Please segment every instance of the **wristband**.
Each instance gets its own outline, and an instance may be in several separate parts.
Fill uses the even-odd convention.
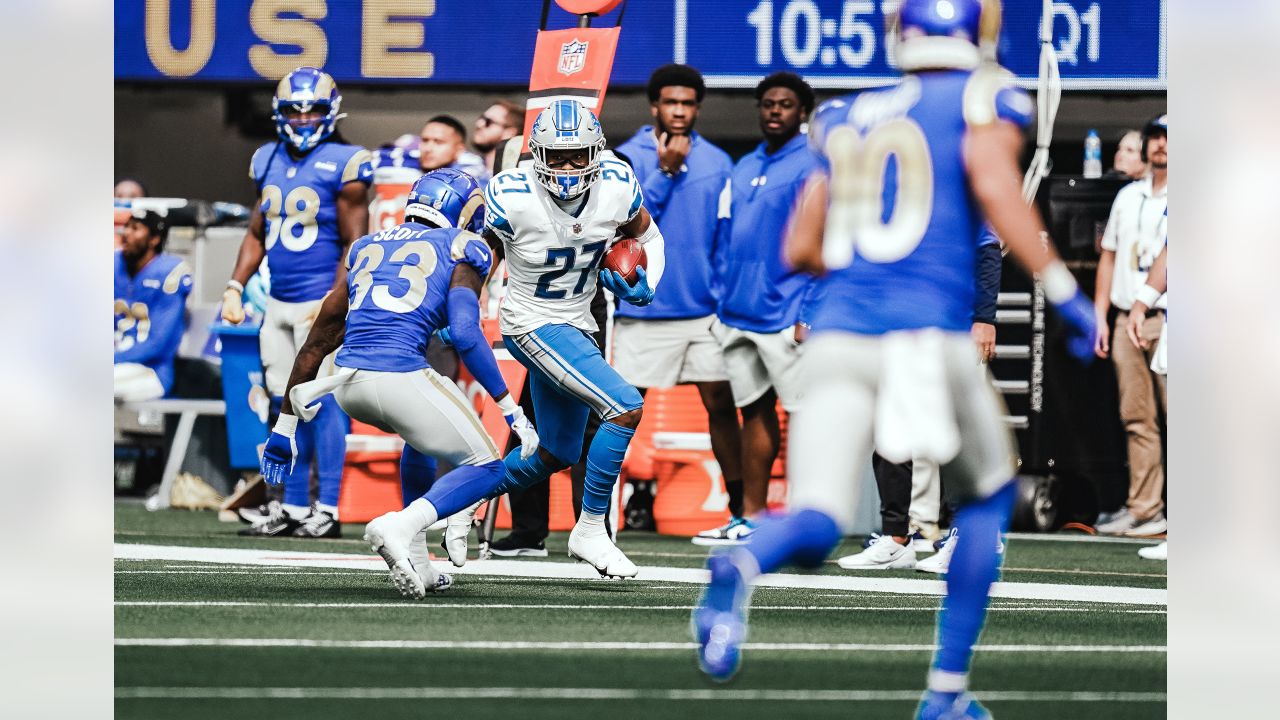
[[[496,404],[505,416],[509,416],[519,409],[517,403],[512,398],[512,397],[509,393],[501,400],[496,401]]]
[[[1055,260],[1042,270],[1039,274],[1044,290],[1046,298],[1056,305],[1060,305],[1072,299],[1078,290],[1077,282],[1061,260]]]
[[[1154,306],[1162,294],[1155,288],[1150,285],[1144,284],[1135,292],[1135,303],[1141,303],[1150,308]]]
[[[272,431],[288,438],[294,438],[299,418],[291,414],[281,413],[278,418]]]
[[[243,295],[245,289],[243,285],[239,282],[231,278],[226,285],[227,289],[235,290],[239,293]]]

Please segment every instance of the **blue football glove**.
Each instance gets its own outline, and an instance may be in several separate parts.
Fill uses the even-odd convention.
[[[647,275],[643,267],[637,266],[636,270],[637,278],[634,286],[628,286],[622,276],[615,270],[600,270],[600,281],[616,296],[633,305],[642,307],[651,303],[654,296],[654,291],[647,282]]]
[[[450,332],[448,326],[438,329],[435,334],[442,343],[447,347],[453,347],[454,343]]]
[[[1094,306],[1078,288],[1076,292],[1068,301],[1054,306],[1062,318],[1066,332],[1065,340],[1068,352],[1083,364],[1090,364],[1095,357],[1094,350],[1098,331]]]
[[[270,485],[280,485],[292,473],[298,452],[295,436],[298,417],[282,413],[278,418],[275,426],[264,448],[260,468],[265,481]]]

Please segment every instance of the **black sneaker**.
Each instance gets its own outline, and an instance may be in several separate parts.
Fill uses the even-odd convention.
[[[238,532],[240,536],[289,537],[300,527],[301,522],[292,518],[289,514],[285,512],[278,502],[273,502],[269,513],[262,521],[254,523]]]
[[[488,549],[493,555],[503,557],[547,557],[548,553],[543,541],[530,542],[513,534],[491,543]]]
[[[319,509],[313,504],[309,515],[303,519],[291,533],[293,537],[312,538],[341,538],[341,524],[331,513]]]

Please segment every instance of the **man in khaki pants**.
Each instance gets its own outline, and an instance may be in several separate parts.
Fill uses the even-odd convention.
[[[1147,176],[1121,189],[1114,202],[1102,243],[1095,294],[1095,308],[1100,331],[1094,352],[1100,357],[1112,356],[1117,374],[1121,417],[1127,433],[1130,486],[1126,507],[1099,520],[1099,533],[1138,536],[1162,534],[1167,528],[1162,497],[1165,480],[1159,416],[1167,409],[1165,377],[1150,370],[1155,345],[1153,341],[1146,350],[1134,346],[1128,339],[1122,322],[1106,324],[1112,305],[1125,314],[1132,308],[1137,290],[1145,283],[1150,267],[1163,248],[1166,236],[1168,167],[1167,162],[1167,114],[1151,120],[1143,130],[1142,156],[1151,165]],[[1159,338],[1166,301],[1163,297],[1149,311],[1141,328],[1141,339],[1154,341]]]

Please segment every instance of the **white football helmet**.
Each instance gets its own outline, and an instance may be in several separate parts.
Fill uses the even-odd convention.
[[[606,144],[600,123],[596,115],[576,100],[562,99],[554,101],[537,116],[531,130],[528,144],[533,157],[534,172],[539,182],[556,197],[562,200],[570,200],[587,191],[599,177],[599,156]],[[552,167],[548,161],[548,152],[563,150],[585,150],[586,164],[570,169]]]

